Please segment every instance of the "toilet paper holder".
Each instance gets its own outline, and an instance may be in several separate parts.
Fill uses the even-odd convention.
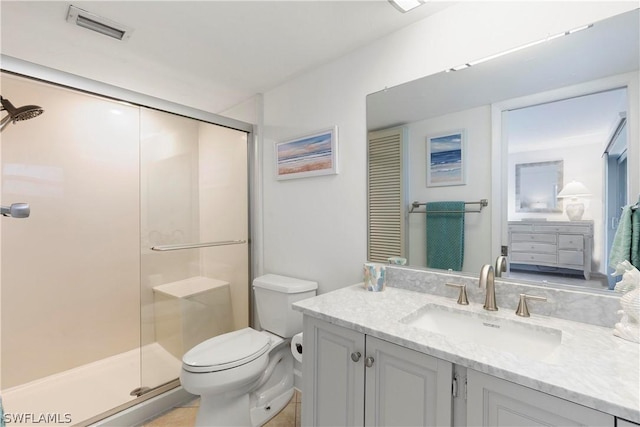
[[[303,353],[303,344],[302,333],[299,333],[292,337],[291,344],[291,352],[295,360],[296,360],[301,363],[302,363]]]

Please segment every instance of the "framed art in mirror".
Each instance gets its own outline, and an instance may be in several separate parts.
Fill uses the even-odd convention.
[[[465,185],[465,166],[464,161],[466,132],[463,130],[458,130],[430,136],[426,138],[426,166],[427,176],[426,183],[427,187]]]

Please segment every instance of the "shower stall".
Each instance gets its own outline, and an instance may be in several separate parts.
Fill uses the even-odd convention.
[[[6,123],[0,137],[1,197],[2,207],[18,202],[30,206],[29,217],[0,216],[0,392],[6,419],[13,425],[83,424],[115,409],[134,404],[160,391],[177,385],[183,352],[209,337],[249,326],[250,265],[249,204],[251,131],[192,118],[58,85],[3,71],[1,77],[2,96],[18,105],[39,104],[44,112],[35,120]]]

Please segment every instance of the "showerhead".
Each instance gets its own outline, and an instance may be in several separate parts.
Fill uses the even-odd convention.
[[[29,105],[17,108],[7,99],[0,96],[0,105],[1,103],[0,111],[5,110],[9,113],[0,122],[0,132],[11,122],[15,123],[19,121],[27,120],[41,115],[44,111],[41,107],[34,105]]]

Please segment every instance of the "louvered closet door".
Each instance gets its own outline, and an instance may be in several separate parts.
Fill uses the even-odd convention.
[[[368,136],[368,261],[386,262],[387,258],[393,256],[405,256],[405,241],[404,237],[405,219],[404,172],[403,161],[405,149],[406,129],[401,127],[371,132]]]

